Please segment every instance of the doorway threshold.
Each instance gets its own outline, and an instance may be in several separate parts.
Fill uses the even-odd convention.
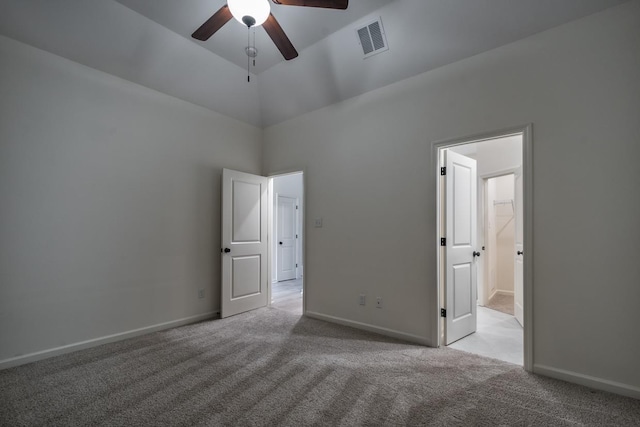
[[[484,307],[478,305],[477,310],[477,331],[474,333],[451,344],[447,347],[483,356],[493,358],[522,366],[523,364],[523,329],[514,316]]]
[[[272,296],[271,307],[290,312],[293,314],[302,315],[303,279],[296,279],[273,283],[272,286]]]

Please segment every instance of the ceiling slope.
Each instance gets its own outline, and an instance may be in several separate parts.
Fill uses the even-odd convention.
[[[262,120],[264,126],[269,126],[307,112],[333,104],[410,77],[481,53],[622,3],[627,0],[523,0],[401,0],[388,5],[361,19],[362,24],[381,16],[390,50],[364,59],[355,34],[356,25],[345,27],[306,49],[297,61],[279,64],[261,74],[259,84]]]
[[[256,79],[247,84],[246,70],[237,66],[112,0],[2,0],[3,12],[0,16],[0,33],[9,37],[85,65],[193,103],[256,126],[261,126]]]
[[[336,10],[319,8],[277,5],[269,0],[271,7],[271,11],[284,30],[298,52],[319,41],[334,32],[389,3],[397,0],[350,0],[347,10]],[[193,32],[222,6],[226,4],[226,0],[189,0],[187,8],[185,2],[173,0],[115,0],[147,17],[189,40]],[[201,46],[215,54],[245,69],[247,64],[244,48],[247,44],[247,28],[236,20],[232,19],[205,42],[196,42]],[[255,38],[258,55],[256,59],[256,65],[251,71],[257,75],[277,64],[285,61],[262,27],[257,27]]]
[[[3,12],[0,16],[0,34],[122,78],[193,103],[256,126],[269,126],[296,116],[521,39],[545,30],[625,2],[619,0],[350,0],[351,15],[324,16],[323,12],[344,13],[339,11],[274,5],[272,9],[300,52],[299,58],[285,62],[280,59],[247,82],[247,70],[223,58],[228,46],[204,45],[181,32],[195,29],[223,4],[225,0],[193,0],[186,2],[166,0],[0,0]],[[358,26],[378,17],[382,19],[390,50],[364,59],[355,30]],[[277,49],[266,39],[258,42],[259,58],[268,58],[268,48],[277,56]],[[212,39],[226,40],[217,33]],[[169,28],[184,28],[180,33]]]

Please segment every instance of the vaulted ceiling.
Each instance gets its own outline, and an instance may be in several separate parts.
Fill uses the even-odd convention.
[[[0,34],[97,69],[254,125],[264,127],[515,41],[545,30],[622,3],[627,0],[352,0],[347,11],[272,5],[271,10],[300,54],[298,58],[286,62],[261,27],[255,33],[258,55],[251,82],[247,82],[246,28],[233,19],[205,43],[191,38],[190,34],[227,1],[220,0],[0,0],[3,12],[0,16]],[[365,59],[355,29],[377,18],[381,18],[390,50]]]
[[[271,11],[277,19],[298,51],[302,50],[382,7],[394,0],[352,0],[347,10],[337,10],[318,8],[277,5],[267,0],[271,7]],[[173,0],[115,0],[186,38],[189,39],[194,30],[226,3],[226,0],[191,0],[186,8],[184,2]],[[247,29],[241,23],[231,20],[205,42],[194,41],[199,45],[244,69],[247,67],[247,56],[243,48],[247,45]],[[284,60],[261,26],[255,29],[256,46],[258,50],[255,68],[251,68],[252,73],[258,74]]]

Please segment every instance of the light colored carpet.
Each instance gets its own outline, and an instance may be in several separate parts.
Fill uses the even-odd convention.
[[[488,302],[485,307],[502,312],[507,314],[514,315],[514,297],[511,295],[495,294]]]
[[[455,350],[426,348],[337,325],[297,316],[282,310],[266,308],[225,319],[199,323],[53,358],[0,372],[0,424],[4,426],[75,426],[79,425],[148,426],[218,426],[223,425],[290,426],[469,425],[640,425],[640,401],[622,397],[526,373],[515,365]]]

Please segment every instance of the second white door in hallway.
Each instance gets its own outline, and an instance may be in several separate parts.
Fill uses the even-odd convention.
[[[278,245],[277,246],[277,271],[276,275],[277,281],[296,279],[296,211],[297,203],[295,198],[277,195],[277,211],[276,215],[277,219],[277,228],[276,233]]]

